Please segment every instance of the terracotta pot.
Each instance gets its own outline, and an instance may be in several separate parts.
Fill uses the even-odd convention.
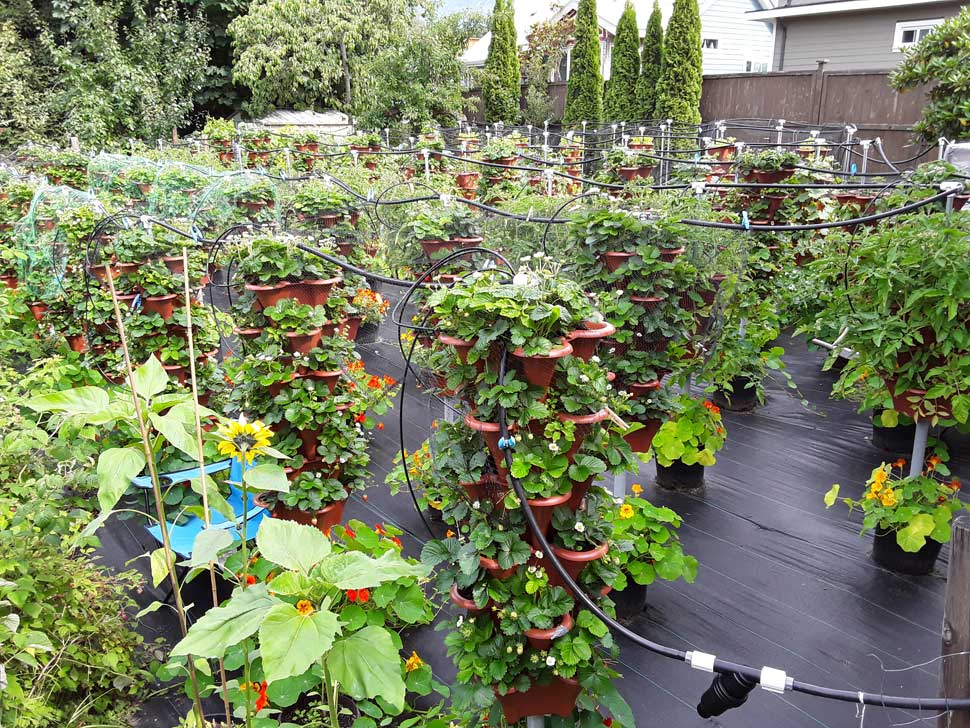
[[[288,507],[281,503],[277,503],[272,510],[273,517],[315,527],[322,532],[328,533],[333,526],[341,523],[347,499],[335,502],[316,512],[308,512]]]
[[[17,290],[18,286],[18,278],[16,274],[10,274],[6,275],[0,276],[0,280],[7,289],[12,290]]]
[[[507,722],[512,724],[527,716],[538,715],[557,715],[567,718],[574,710],[581,688],[576,680],[557,677],[547,685],[532,684],[526,692],[518,692],[513,688],[505,695],[497,695]]]
[[[606,409],[602,409],[594,413],[583,415],[577,415],[561,412],[557,414],[558,419],[563,422],[572,422],[575,424],[574,439],[569,451],[565,455],[571,464],[575,456],[585,439],[591,432],[594,425],[609,419],[609,414]]]
[[[471,237],[458,237],[452,238],[452,241],[459,243],[461,247],[476,247],[482,244],[485,239],[481,236],[475,236]]]
[[[680,247],[672,249],[666,249],[662,248],[660,251],[660,258],[662,261],[670,263],[675,261],[677,257],[683,255],[687,250],[683,247]]]
[[[476,482],[460,482],[459,484],[465,491],[471,501],[488,501],[497,509],[504,510],[503,502],[505,495],[509,490],[507,483],[501,478],[495,475],[487,475]]]
[[[280,301],[291,296],[289,289],[291,284],[284,282],[274,283],[276,284],[263,285],[246,283],[244,287],[248,291],[254,295],[262,308],[268,308],[273,306]]]
[[[544,388],[548,388],[551,384],[555,375],[558,360],[573,353],[573,346],[563,338],[561,346],[554,348],[544,355],[525,355],[523,349],[519,347],[513,350],[512,354],[524,376],[531,385]]]
[[[629,444],[633,452],[642,453],[648,451],[657,432],[663,423],[658,419],[633,420],[644,427],[623,436],[624,440]]]
[[[183,365],[163,365],[163,368],[170,377],[174,376],[177,380],[179,384],[184,385],[187,380],[188,371]]]
[[[480,565],[494,578],[501,580],[507,579],[515,573],[516,567],[505,569],[500,568],[498,562],[482,555],[479,556]]]
[[[142,195],[147,195],[151,192],[152,188],[152,184],[145,182],[136,183],[137,187]]]
[[[443,250],[451,250],[459,246],[456,241],[448,240],[420,240],[419,242],[426,256],[430,257],[434,257],[435,254]]]
[[[592,475],[582,482],[574,482],[572,487],[570,499],[566,504],[571,510],[575,511],[579,509],[596,475]]]
[[[324,306],[328,300],[333,288],[343,280],[340,276],[329,279],[310,279],[290,284],[291,294],[299,303],[312,306]]]
[[[48,304],[41,302],[34,302],[29,304],[29,307],[33,316],[37,322],[40,322],[45,316],[49,308]]]
[[[94,277],[101,282],[106,282],[109,274],[114,279],[120,275],[120,271],[115,268],[107,268],[102,265],[92,266],[88,269]]]
[[[617,271],[622,265],[626,263],[637,254],[633,253],[629,253],[618,251],[609,251],[600,255],[600,260],[605,267],[611,272]]]
[[[530,499],[527,501],[536,519],[538,525],[544,536],[547,536],[551,522],[553,511],[556,507],[567,503],[570,499],[572,495],[571,491],[562,494],[540,499]]]
[[[621,167],[617,168],[617,172],[622,179],[626,181],[631,181],[635,179],[641,178],[643,179],[650,178],[655,166],[647,165],[642,166],[632,167]]]
[[[789,178],[795,173],[795,168],[770,171],[752,170],[750,176],[755,181],[762,184],[772,184],[779,183]]]
[[[349,258],[353,254],[354,246],[354,242],[341,241],[337,243],[338,251],[342,257]]]
[[[609,544],[605,542],[594,549],[587,551],[575,551],[551,545],[552,550],[568,574],[576,581],[586,565],[592,561],[599,560],[608,552]],[[550,564],[546,569],[549,579],[549,586],[565,586],[558,573]]]
[[[574,621],[570,613],[566,612],[561,618],[559,624],[549,629],[527,629],[524,634],[533,648],[539,650],[548,650],[551,646],[553,641],[567,634],[574,627]]]
[[[583,329],[578,329],[571,332],[566,336],[566,340],[572,345],[574,356],[588,362],[595,353],[603,338],[609,337],[616,332],[616,328],[608,322],[601,322],[585,321]]]
[[[362,322],[362,316],[348,316],[343,320],[340,330],[341,335],[345,338],[351,341],[356,341],[360,326]]]
[[[456,173],[455,178],[457,187],[464,190],[471,190],[476,188],[480,173],[476,171],[466,171],[457,173]]]
[[[119,275],[136,273],[140,268],[142,263],[138,262],[118,262],[115,266]]]
[[[254,340],[260,337],[265,329],[261,328],[235,328],[234,331],[241,339],[249,341]]]
[[[918,419],[926,415],[925,403],[932,404],[932,408],[941,418],[948,419],[951,415],[951,408],[948,400],[942,397],[938,397],[931,400],[926,399],[927,390],[915,389],[908,389],[904,391],[897,391],[896,384],[897,379],[887,379],[886,384],[892,398],[893,409],[914,419]]]
[[[168,270],[174,274],[183,274],[185,269],[184,266],[184,261],[182,256],[166,256],[161,258],[162,260]]]
[[[156,313],[166,320],[170,319],[174,314],[174,310],[178,295],[176,294],[167,294],[167,295],[152,297],[148,296],[142,298],[142,309],[143,313],[148,314]]]
[[[322,330],[319,327],[305,334],[301,334],[290,332],[285,333],[287,348],[291,353],[307,354],[319,345],[322,334]]]
[[[75,335],[65,336],[68,344],[72,351],[79,353],[84,353],[87,349],[87,342],[85,333]]]
[[[316,370],[301,370],[301,377],[325,382],[331,394],[334,392],[343,373],[339,370],[328,371]]]
[[[484,422],[475,418],[472,413],[467,413],[463,420],[466,425],[480,434],[485,441],[491,455],[497,467],[504,471],[505,467],[505,463],[502,452],[498,445],[500,428],[498,423]]]
[[[437,339],[442,344],[455,348],[461,362],[464,364],[468,364],[468,353],[474,346],[478,340],[465,340],[445,334],[438,334]]]
[[[630,301],[640,306],[648,313],[652,312],[658,308],[664,299],[658,296],[646,296],[632,295],[630,297]]]
[[[478,615],[488,611],[488,605],[481,608],[477,607],[473,599],[469,599],[462,596],[458,588],[457,584],[453,584],[450,591],[450,597],[453,604],[457,607],[464,610],[470,615]]]
[[[315,461],[319,459],[317,452],[317,448],[319,443],[319,431],[312,429],[302,429],[298,431],[301,442],[299,453],[308,461]]]
[[[518,157],[507,157],[503,158],[500,158],[484,160],[493,164],[508,167],[512,167],[516,165]]]
[[[658,379],[647,382],[639,383],[627,383],[626,388],[633,397],[647,396],[652,392],[659,390],[661,386],[661,381]]]

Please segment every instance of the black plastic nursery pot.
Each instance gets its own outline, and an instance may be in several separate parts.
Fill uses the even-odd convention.
[[[644,611],[647,601],[647,586],[638,584],[628,577],[628,586],[622,590],[614,590],[609,593],[609,598],[614,602],[617,618],[621,621],[631,621]]]
[[[688,465],[679,460],[674,462],[669,466],[663,466],[658,463],[656,467],[657,471],[656,484],[660,487],[671,490],[690,492],[702,489],[705,483],[704,476],[704,466],[698,463]]]
[[[873,415],[872,440],[873,446],[889,455],[906,457],[911,456],[916,428],[915,424],[901,424],[891,428],[883,427],[877,424],[877,415]]]
[[[750,386],[751,380],[745,377],[736,377],[731,380],[732,392],[718,390],[713,393],[711,398],[714,404],[723,409],[733,412],[749,412],[760,405],[757,394],[757,386]]]
[[[895,532],[890,530],[877,527],[873,544],[872,557],[877,564],[898,573],[919,576],[926,575],[932,572],[942,547],[941,543],[931,539],[927,539],[925,544],[918,552],[906,552],[897,544]]]

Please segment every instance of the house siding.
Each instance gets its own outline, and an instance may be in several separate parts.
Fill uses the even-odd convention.
[[[895,67],[902,58],[902,53],[892,50],[896,22],[901,21],[951,17],[959,13],[961,3],[936,3],[922,7],[904,7],[856,13],[842,13],[781,19],[775,41],[773,69],[787,71],[814,70],[819,59],[827,59],[826,70],[886,70]]]
[[[747,62],[755,64],[752,70],[756,70],[756,64],[765,64],[763,70],[769,70],[772,55],[774,30],[772,23],[767,21],[753,21],[746,19],[746,12],[760,9],[760,5],[752,0],[715,0],[701,10],[702,38],[718,39],[718,49],[703,49],[703,73],[708,74],[739,73],[747,71]]]

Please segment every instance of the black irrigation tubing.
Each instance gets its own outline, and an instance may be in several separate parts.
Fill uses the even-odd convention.
[[[503,452],[509,479],[520,502],[532,533],[538,541],[540,548],[568,589],[582,605],[610,627],[611,631],[622,635],[636,644],[656,654],[684,662],[690,661],[689,653],[648,639],[623,626],[603,611],[579,586],[563,566],[539,526],[520,481],[511,474],[513,460],[511,448],[506,447]],[[889,708],[942,711],[957,710],[970,710],[970,698],[926,698],[895,696],[826,687],[791,679],[790,689],[795,692],[838,701]],[[722,659],[712,655],[713,659],[712,672],[722,675],[738,674],[757,685],[761,682],[762,671],[751,666]],[[499,405],[498,420],[501,438],[508,442],[509,436],[505,408]],[[503,348],[499,371],[499,382],[504,381],[507,353]]]
[[[703,227],[732,230],[738,230],[758,232],[792,232],[852,226],[876,221],[912,211],[955,194],[954,190],[945,190],[927,198],[893,209],[867,216],[831,222],[794,225],[744,225],[701,220],[685,219],[680,221],[681,223]]]

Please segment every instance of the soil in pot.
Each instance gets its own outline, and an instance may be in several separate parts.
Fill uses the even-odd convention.
[[[701,490],[705,485],[704,472],[704,466],[698,463],[687,465],[677,459],[669,466],[663,466],[658,463],[656,467],[657,472],[656,485],[666,489],[687,492],[695,492]]]
[[[747,377],[736,377],[731,380],[732,392],[717,390],[713,393],[711,398],[714,404],[723,409],[733,412],[749,412],[760,405],[757,394],[757,387],[748,385],[752,384]]]
[[[872,558],[877,564],[898,573],[919,576],[926,575],[932,572],[942,547],[942,543],[928,538],[925,544],[918,552],[906,552],[897,544],[895,532],[877,526],[875,534],[872,553]]]

